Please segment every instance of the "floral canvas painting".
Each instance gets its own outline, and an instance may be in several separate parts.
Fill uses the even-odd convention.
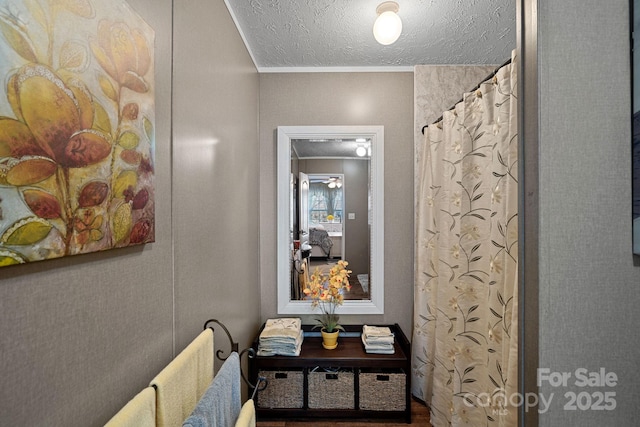
[[[0,0],[0,73],[3,84],[0,88],[0,267],[151,242],[155,239],[154,155],[154,31],[126,2],[115,0]]]

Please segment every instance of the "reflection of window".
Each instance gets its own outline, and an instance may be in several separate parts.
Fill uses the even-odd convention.
[[[311,223],[328,222],[327,217],[332,214],[334,222],[341,222],[343,215],[342,209],[343,203],[343,193],[342,188],[329,188],[325,183],[319,182],[311,182],[309,190],[309,218]]]

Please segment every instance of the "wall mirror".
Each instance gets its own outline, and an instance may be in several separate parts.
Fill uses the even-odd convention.
[[[338,310],[338,314],[383,314],[384,308],[384,126],[282,126],[277,128],[277,264],[278,314],[312,314],[311,302],[305,300],[301,290],[304,286],[304,274],[311,274],[315,268],[327,269],[340,258],[350,262],[352,290],[345,295],[345,302]]]

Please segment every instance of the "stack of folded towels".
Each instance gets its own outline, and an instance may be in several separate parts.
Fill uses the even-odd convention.
[[[301,318],[276,318],[267,320],[265,326],[259,337],[258,348],[258,356],[272,356],[276,355],[291,356],[299,356],[303,340],[303,332],[301,326]]]
[[[363,328],[362,339],[366,353],[389,354],[394,354],[394,336],[389,327],[369,326],[364,324]]]

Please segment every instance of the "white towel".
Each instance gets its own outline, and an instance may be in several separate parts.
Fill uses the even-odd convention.
[[[270,339],[279,338],[289,339],[295,341],[298,337],[301,327],[301,318],[276,318],[274,319],[267,319],[265,326],[259,337],[259,341],[262,341]]]
[[[237,420],[234,427],[256,427],[256,420],[255,405],[253,400],[249,399],[243,404],[241,411]]]
[[[365,347],[365,352],[369,354],[385,354],[390,355],[395,354],[395,350],[393,348],[387,349],[374,349]]]
[[[154,387],[147,387],[140,392],[125,405],[104,427],[155,427],[156,423],[156,395]]]
[[[267,320],[263,329],[259,337],[258,350],[257,354],[260,356],[271,356],[275,355],[292,356],[298,356],[301,351],[301,347],[304,337],[301,327],[301,318],[274,318]]]
[[[394,354],[394,335],[389,327],[384,327],[364,325],[363,328],[362,340],[365,347],[365,351],[368,353],[389,354]]]
[[[363,334],[361,337],[366,353],[377,354],[395,354],[394,344],[390,344],[382,343],[370,344],[365,340],[365,336]]]
[[[384,327],[364,325],[363,328],[363,334],[369,337],[388,337],[393,335],[389,327]]]
[[[276,355],[291,356],[299,356],[304,338],[303,330],[299,330],[295,341],[288,339],[269,339],[259,343],[258,348],[257,355],[262,356],[272,356]]]
[[[173,427],[180,426],[191,413],[213,379],[213,347],[214,343],[213,332],[209,327],[202,332],[151,381],[150,385],[156,387],[157,427]]]
[[[379,337],[375,336],[367,336],[363,334],[363,336],[365,339],[367,344],[393,344],[394,342],[394,337],[392,336]]]

